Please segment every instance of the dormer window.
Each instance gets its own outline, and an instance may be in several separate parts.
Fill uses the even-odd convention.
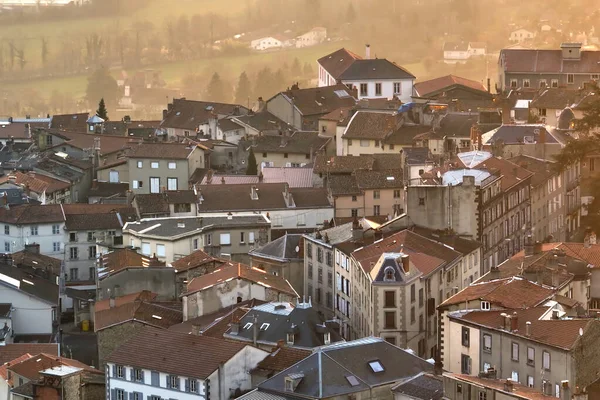
[[[285,391],[289,392],[293,392],[294,390],[294,384],[293,380],[289,377],[286,377],[285,380]]]
[[[329,344],[331,343],[331,339],[330,334],[331,333],[327,332],[325,333],[324,334],[324,344],[328,345]]]
[[[263,323],[260,328],[261,331],[265,331],[269,328],[270,324],[268,323]]]
[[[384,273],[384,281],[390,281],[392,282],[396,280],[395,275],[395,271],[393,267],[388,266],[388,267],[385,268]]]
[[[245,330],[249,330],[251,328],[253,324],[250,322],[249,322],[245,324],[244,327]]]
[[[287,344],[292,345],[294,344],[294,333],[287,333],[286,337],[287,341]]]
[[[488,311],[490,310],[491,306],[490,307],[490,302],[486,301],[481,301],[481,310]]]

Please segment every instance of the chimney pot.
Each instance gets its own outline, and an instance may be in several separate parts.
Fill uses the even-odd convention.
[[[518,316],[516,312],[514,312],[510,319],[511,324],[510,325],[510,330],[513,332],[518,331]]]
[[[365,57],[366,59],[370,59],[371,57],[371,53],[370,44],[366,44],[365,49]]]
[[[402,266],[405,273],[410,273],[410,260],[409,255],[404,254],[401,258],[402,260]]]
[[[527,337],[531,336],[531,323],[532,322],[528,321],[526,323],[526,335]]]

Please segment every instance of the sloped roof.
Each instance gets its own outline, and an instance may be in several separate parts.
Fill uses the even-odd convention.
[[[59,287],[51,281],[39,277],[29,272],[24,269],[6,265],[0,265],[0,274],[11,278],[19,282],[18,287],[10,283],[3,281],[2,284],[14,289],[27,293],[31,296],[53,305],[57,305],[59,301]]]
[[[156,259],[145,256],[132,249],[125,248],[114,250],[101,256],[102,268],[106,268],[106,274],[113,274],[132,267],[136,267],[140,268],[152,266],[153,267],[166,267],[164,263],[161,263]]]
[[[383,140],[392,133],[396,129],[398,121],[396,116],[390,113],[384,113],[359,111],[355,113],[343,135],[344,138],[351,139],[372,139]]]
[[[579,328],[583,329],[584,333],[593,326],[594,329],[600,329],[600,322],[588,319],[552,320],[540,320],[541,315],[549,309],[543,307],[539,307],[519,310],[509,313],[514,319],[515,314],[517,318],[517,330],[512,332],[513,335],[518,336],[547,345],[568,350],[572,348],[579,338]],[[502,310],[495,311],[473,311],[463,315],[459,319],[495,330],[500,330],[504,323],[504,318],[501,314],[507,312]],[[530,329],[530,336],[526,336],[526,326],[527,322],[531,322]],[[451,318],[454,314],[450,314]]]
[[[211,337],[191,335],[168,330],[162,330],[151,328],[145,328],[121,345],[106,358],[108,362],[151,370],[181,376],[206,379],[224,363],[243,350],[246,344],[239,343]],[[177,353],[177,357],[172,356]]]
[[[248,109],[240,105],[232,104],[211,102],[187,100],[183,98],[181,99],[173,99],[172,108],[167,114],[166,118],[162,121],[160,126],[166,128],[186,129],[195,131],[198,126],[207,122],[209,118],[215,116],[240,115],[246,114]]]
[[[28,353],[25,353],[12,360],[8,361],[0,366],[0,375],[4,380],[8,380],[8,367],[11,365],[19,363],[32,357],[32,355]]]
[[[555,161],[540,159],[526,155],[519,155],[508,160],[532,172],[533,174],[531,181],[532,186],[537,187],[547,183],[548,179],[558,174],[554,167],[556,163]]]
[[[308,350],[284,346],[282,347],[278,347],[270,354],[257,364],[256,369],[265,371],[278,373],[290,367],[309,356],[312,352]]]
[[[282,277],[268,274],[262,270],[238,263],[237,264],[225,265],[211,273],[194,278],[188,285],[186,292],[182,295],[189,295],[209,288],[213,286],[218,285],[232,279],[243,279],[278,291],[292,296],[297,297],[298,295],[289,282]]]
[[[133,158],[169,159],[186,160],[197,147],[181,143],[143,143],[136,146],[133,146],[128,155],[130,159]]]
[[[33,224],[60,222],[64,221],[64,217],[61,204],[40,205],[30,204],[24,204],[22,205],[14,206],[9,209],[4,208],[0,208],[0,222],[5,222],[18,225]]]
[[[585,74],[600,73],[600,51],[581,51],[581,58],[578,60],[563,60],[562,50],[540,50],[518,49],[503,49],[500,53],[500,59],[504,59],[504,68],[506,72],[511,73],[578,73]]]
[[[249,252],[250,256],[255,256],[282,261],[303,259],[302,256],[302,250],[299,249],[302,245],[302,234],[294,234],[286,233],[286,234],[274,240],[259,248],[254,249]],[[295,251],[297,247],[299,251]]]
[[[287,182],[290,188],[313,188],[313,169],[308,167],[286,167],[284,168],[266,167],[261,170],[263,177],[263,183],[280,183]]]
[[[509,309],[519,309],[537,306],[549,298],[554,294],[554,290],[528,281],[519,277],[512,277],[473,284],[469,286],[443,302],[440,307],[456,305],[470,301],[483,300],[488,301],[494,305]]]
[[[33,356],[16,364],[11,365],[8,369],[14,373],[24,377],[27,379],[34,381],[38,379],[41,371],[62,365],[80,368],[87,371],[100,373],[101,372],[76,360],[43,353]]]
[[[402,67],[386,59],[362,59],[360,60],[356,60],[347,68],[343,71],[339,77],[339,79],[345,80],[366,79],[396,79],[400,80],[405,79],[415,79],[414,75]]]
[[[125,303],[119,306],[114,307],[95,312],[95,323],[94,327],[96,332],[117,325],[130,321],[134,321],[151,326],[165,329],[171,326],[182,322],[183,318],[183,312],[171,308],[143,301],[137,300],[136,301]]]
[[[549,144],[559,144],[560,142],[548,131],[544,125],[538,124],[524,124],[520,125],[503,125],[482,135],[482,143],[485,145],[490,145],[501,140],[503,144],[509,145],[512,144],[544,143]]]
[[[460,51],[464,52],[468,51],[468,42],[445,42],[444,44],[443,51]]]
[[[441,376],[423,373],[414,378],[404,382],[400,383],[392,388],[392,392],[396,393],[400,393],[416,399],[439,400],[444,399],[444,387],[443,380]]]
[[[481,387],[490,388],[500,392],[505,392],[505,380],[481,378],[475,376],[458,374],[445,372],[443,376],[448,376],[459,381],[471,383]],[[542,393],[538,389],[533,388],[513,382],[513,388],[511,393],[511,397],[518,396],[519,399],[536,400],[548,400],[553,396],[548,396]]]
[[[320,58],[317,62],[335,79],[338,79],[342,73],[356,61],[363,58],[352,52],[344,48],[342,48],[330,54]]]
[[[195,268],[211,263],[215,264],[215,268],[220,265],[227,262],[227,260],[217,258],[210,255],[202,250],[197,250],[184,257],[174,261],[169,265],[173,268],[178,272],[180,272]]]
[[[119,307],[125,304],[137,301],[150,301],[154,300],[158,295],[145,290],[140,292],[130,294],[123,296],[117,297],[114,299],[115,307]],[[95,302],[94,307],[95,312],[103,311],[111,308],[110,305],[110,299],[106,299]]]
[[[87,131],[87,120],[90,114],[86,113],[80,113],[78,114],[68,114],[54,115],[51,117],[50,128],[54,129],[63,130],[73,130],[83,132]]]
[[[329,156],[320,154],[316,156],[314,163],[314,172],[324,174],[328,173],[333,174],[349,174],[358,169],[365,169],[370,170],[374,168],[375,160],[371,155],[349,156]]]
[[[279,153],[302,154],[310,155],[318,152],[323,149],[331,140],[331,138],[323,137],[319,136],[316,132],[309,132],[297,131],[284,138],[280,136],[266,135],[255,137],[251,140],[244,140],[240,141],[243,147],[249,150],[251,146],[255,154],[260,153]],[[307,159],[307,163],[312,160]]]
[[[355,105],[356,101],[347,86],[340,84],[338,85],[313,88],[293,89],[277,94],[274,98],[281,95],[295,107],[304,117],[322,115],[327,114],[341,107],[350,107]],[[269,106],[269,103],[273,98],[267,101],[267,110]]]
[[[531,108],[546,109],[557,109],[561,110],[572,105],[584,96],[581,90],[562,88],[546,88],[537,93],[530,105]]]
[[[454,86],[461,86],[488,94],[487,90],[483,84],[477,81],[452,75],[447,75],[440,77],[415,83],[414,86],[418,96],[425,97],[429,95],[436,94],[453,87]]]
[[[555,249],[564,251],[567,256],[585,261],[595,268],[600,268],[600,244],[594,244],[587,247],[584,243],[566,242],[558,242],[556,243],[543,243],[541,251],[544,253]],[[524,249],[510,258],[516,260],[525,258]]]

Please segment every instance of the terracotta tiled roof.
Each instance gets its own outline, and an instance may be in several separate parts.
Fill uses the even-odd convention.
[[[410,256],[410,260],[421,273],[427,275],[446,263],[450,263],[461,256],[460,253],[454,251],[441,244],[428,239],[408,230],[405,230],[394,234],[359,249],[353,252],[353,256],[360,264],[365,272],[369,273],[383,253],[397,253],[402,252]]]
[[[415,83],[414,86],[418,96],[426,97],[427,95],[437,93],[448,89],[453,86],[458,85],[466,87],[475,90],[487,93],[485,86],[481,83],[476,81],[452,75],[445,76],[425,81]]]
[[[155,327],[165,329],[171,326],[182,322],[183,316],[182,312],[174,309],[142,301],[133,301],[135,302],[126,303],[120,306],[99,311],[95,313],[95,332],[130,321],[134,321]]]
[[[0,184],[9,181],[9,176],[12,175],[15,177],[15,183],[19,185],[26,186],[33,192],[39,194],[46,192],[46,194],[51,194],[57,191],[66,189],[70,187],[70,183],[40,174],[31,173],[25,174],[18,171],[14,171],[9,174],[0,177]]]
[[[592,322],[599,323],[590,319],[554,320],[538,320],[549,309],[545,307],[537,307],[507,313],[513,317],[517,315],[517,330],[510,333],[519,336],[548,345],[565,349],[571,349],[579,337],[579,329],[582,328],[585,332]],[[507,311],[499,310],[497,311],[474,311],[464,315],[458,319],[470,322],[496,330],[505,330],[499,327],[504,327],[504,317],[501,315]],[[531,335],[526,337],[526,323],[531,322],[530,329]]]
[[[4,364],[22,356],[25,354],[36,354],[43,353],[57,355],[58,353],[58,344],[54,343],[11,343],[0,347],[0,364]]]
[[[212,263],[216,268],[224,263],[229,262],[226,260],[211,256],[202,250],[198,250],[186,256],[171,263],[170,266],[179,272],[180,272],[210,264]]]
[[[228,280],[235,279],[243,279],[275,290],[284,293],[297,297],[298,295],[289,282],[285,279],[281,277],[268,274],[262,270],[238,263],[236,264],[224,266],[211,273],[200,276],[195,278],[188,284],[187,291],[184,295],[188,295],[211,287],[223,283]]]
[[[258,363],[256,369],[258,369],[274,373],[278,373],[288,368],[307,357],[311,354],[312,351],[284,346],[275,348],[272,353],[265,357],[262,361]]]
[[[600,268],[600,244],[591,245],[587,248],[584,243],[564,242],[562,243],[546,243],[542,244],[541,252],[547,252],[556,249],[564,251],[566,255],[575,258],[585,261],[590,264],[595,268]],[[514,259],[519,259],[524,257],[524,250],[511,257]]]
[[[225,362],[245,348],[246,344],[203,336],[198,336],[166,330],[161,330],[150,328],[145,328],[118,348],[108,357],[106,361],[124,365],[130,365],[140,368],[163,372],[164,373],[201,379],[206,379]]]
[[[318,59],[318,63],[335,79],[338,79],[340,75],[354,63],[354,61],[362,59],[363,58],[354,53],[342,48],[330,54]]]
[[[84,132],[87,130],[87,121],[89,117],[89,113],[80,113],[78,114],[68,114],[54,115],[51,119],[50,128],[54,129],[63,130],[74,130]]]
[[[182,160],[187,159],[192,152],[197,146],[191,146],[186,144],[174,143],[145,143],[134,146],[127,156],[131,159],[142,158]]]
[[[30,204],[25,204],[23,205],[15,206],[8,209],[4,208],[0,208],[0,222],[4,222],[21,225],[28,224],[33,224],[59,222],[63,222],[64,220],[63,209],[61,204],[36,205]]]
[[[206,123],[208,119],[216,116],[239,115],[244,115],[248,110],[243,106],[232,104],[187,100],[183,99],[173,99],[172,108],[167,114],[166,118],[161,123],[161,127],[169,128],[186,129],[194,131],[201,125]]]
[[[158,262],[158,260],[142,255],[131,249],[123,248],[125,249],[118,249],[106,254],[102,255],[102,265],[106,268],[105,273],[113,274],[128,268],[135,267],[147,267],[151,266],[156,267],[166,267],[166,264]]]
[[[18,357],[13,360],[7,362],[0,366],[0,375],[4,380],[8,380],[8,376],[7,372],[9,366],[19,363],[32,357],[29,353],[26,353]]]
[[[458,374],[448,373],[444,373],[445,376],[449,376],[460,381],[471,383],[481,387],[492,388],[503,393],[505,390],[505,380],[480,378],[475,376]],[[540,392],[534,388],[531,388],[517,383],[513,383],[513,389],[509,398],[516,396],[520,399],[535,400],[548,400],[552,398],[552,396],[548,396]]]
[[[142,139],[125,137],[121,136],[101,135],[100,140],[100,146],[101,154],[107,154],[115,152],[119,150],[131,148],[133,146],[137,146],[137,143],[141,142]],[[66,144],[82,150],[93,148],[94,144],[94,140],[98,135],[87,134],[84,129],[83,134],[80,130],[79,132],[62,131],[58,134],[66,139]],[[57,145],[53,148],[60,148],[61,145]],[[54,131],[49,131],[49,133],[54,134]]]
[[[157,294],[156,294],[146,290],[115,298],[115,308],[125,304],[137,301],[150,301],[154,300],[157,296]],[[103,311],[110,308],[110,299],[105,299],[95,303],[94,308],[95,312]]]
[[[320,154],[316,156],[314,164],[314,172],[324,174],[330,173],[331,174],[350,174],[358,169],[372,170],[374,167],[375,161],[374,157],[370,155],[350,156],[329,156]]]
[[[349,139],[370,139],[383,140],[392,134],[397,129],[398,121],[397,116],[389,113],[357,111],[352,118],[346,130],[343,135],[344,138]]]
[[[519,277],[508,278],[473,284],[443,302],[440,307],[444,307],[464,303],[470,301],[482,300],[489,301],[493,305],[509,309],[519,309],[537,306],[554,295],[554,290],[539,285]]]
[[[18,266],[22,267],[22,266],[31,268],[40,269],[45,268],[49,266],[52,272],[56,274],[56,275],[60,275],[60,270],[61,260],[59,259],[26,250],[24,250],[11,254],[14,263]]]
[[[342,107],[353,107],[356,103],[356,99],[352,98],[352,93],[348,87],[342,84],[338,84],[331,86],[288,90],[280,93],[273,97],[282,96],[292,105],[305,117],[312,116],[318,116],[327,114]],[[269,109],[269,103],[272,99],[267,100],[267,109]]]
[[[11,365],[8,369],[13,372],[30,380],[37,380],[39,377],[39,372],[51,368],[62,365],[74,367],[93,372],[100,372],[95,369],[75,360],[43,353],[33,356],[17,364]]]

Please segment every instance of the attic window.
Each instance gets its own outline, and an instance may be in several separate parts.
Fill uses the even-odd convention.
[[[393,267],[387,266],[384,271],[385,276],[384,277],[384,281],[395,281],[395,271]]]
[[[491,307],[490,306],[490,302],[486,301],[482,301],[481,304],[481,310],[488,311],[489,311]]]
[[[385,371],[384,370],[383,366],[379,360],[377,360],[369,362],[369,365],[373,372],[377,373],[381,372]]]
[[[265,331],[269,328],[270,324],[268,323],[263,323],[260,328],[261,331]]]
[[[181,113],[179,110],[177,113],[176,111],[176,116],[180,116],[181,114]]]
[[[354,387],[359,385],[359,383],[356,377],[352,375],[348,375],[350,376],[346,376],[346,378],[349,384]]]
[[[327,345],[331,343],[331,337],[329,332],[325,332],[327,333],[324,333],[324,344]]]
[[[286,337],[288,345],[293,345],[294,343],[295,336],[294,333],[287,333]]]
[[[243,329],[248,330],[252,327],[253,323],[248,322],[248,323],[245,324]]]
[[[152,315],[152,318],[160,320],[162,319],[162,317],[157,315]]]

